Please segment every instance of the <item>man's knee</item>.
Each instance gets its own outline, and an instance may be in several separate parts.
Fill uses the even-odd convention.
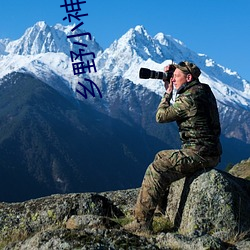
[[[155,156],[154,161],[155,161],[165,158],[168,153],[168,150],[161,150],[163,151],[159,151]]]
[[[152,163],[158,171],[163,171],[167,169],[172,167],[172,163],[171,163],[170,159],[172,155],[175,151],[176,150],[163,150],[159,152],[155,155],[155,158],[153,163]]]

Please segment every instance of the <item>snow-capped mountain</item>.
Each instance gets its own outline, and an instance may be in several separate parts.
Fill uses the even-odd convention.
[[[70,55],[70,51],[79,52],[79,45],[74,44],[74,42],[83,43],[87,44],[88,46],[83,48],[88,52],[94,52],[96,55],[103,50],[96,41],[94,37],[84,36],[84,38],[78,37],[67,39],[67,36],[77,33],[83,33],[86,31],[80,30],[71,32],[74,26],[73,25],[65,26],[58,24],[52,27],[51,27],[42,21],[37,23],[32,27],[28,28],[22,37],[18,40],[12,41],[5,39],[0,40],[0,67],[3,69],[0,73],[0,78],[14,71],[23,72],[27,72],[34,75],[39,79],[46,82],[58,90],[64,92],[72,88],[74,89],[78,79],[73,76],[72,64]],[[57,85],[58,79],[61,79],[66,85]]]
[[[121,76],[132,81],[133,83],[142,85],[152,91],[160,95],[164,92],[162,81],[149,79],[150,80],[140,79],[138,75],[140,67],[146,67],[158,71],[162,71],[163,67],[172,62],[177,63],[184,60],[191,61],[195,63],[201,68],[202,72],[200,80],[209,84],[212,88],[216,96],[218,101],[227,105],[240,106],[250,110],[250,83],[231,70],[215,63],[212,59],[203,54],[197,54],[189,49],[180,41],[162,33],[158,33],[152,38],[147,32],[143,26],[137,26],[131,29],[119,39],[103,52],[101,47],[94,39],[90,40],[88,36],[75,38],[67,39],[67,35],[72,34],[73,25],[65,26],[58,24],[52,27],[43,22],[38,22],[32,27],[27,29],[23,36],[19,40],[12,41],[5,39],[0,40],[0,64],[1,68],[0,77],[14,71],[28,72],[32,73],[40,79],[49,82],[52,76],[57,76],[61,78],[74,89],[78,78],[73,77],[72,68],[70,58],[70,51],[78,51],[80,46],[73,43],[75,41],[88,43],[87,50],[95,53],[98,72],[92,77],[109,79],[115,76]]]
[[[70,31],[75,27],[72,25],[64,26],[60,24],[55,24],[57,25],[51,27],[44,22],[45,21],[41,21],[36,23],[33,27],[28,28],[20,39],[13,41],[9,41],[6,47],[5,51],[10,54],[23,55],[34,55],[46,53],[50,52],[59,53],[63,53],[70,56],[70,51],[72,50],[76,51],[79,45],[74,44],[75,41],[80,42],[87,40],[88,44],[88,50],[95,52],[97,52],[101,50],[100,46],[94,41],[96,39],[90,40],[89,36],[85,36],[84,40],[80,37],[73,38],[67,39],[68,35],[76,34],[78,31]],[[78,29],[79,33],[83,33],[84,31]]]
[[[141,67],[146,67],[158,71],[162,71],[163,67],[172,62],[177,63],[184,60],[191,61],[198,65],[202,71],[200,78],[201,81],[207,83],[211,86],[219,105],[222,119],[227,119],[227,129],[230,119],[230,124],[237,120],[238,114],[244,111],[249,115],[250,105],[250,83],[231,70],[216,63],[206,55],[197,53],[187,48],[184,43],[170,36],[162,33],[158,33],[153,37],[149,35],[143,26],[137,26],[131,29],[119,39],[113,42],[110,47],[103,51],[99,44],[96,42],[93,36],[91,40],[88,36],[67,39],[68,35],[72,34],[73,26],[63,26],[60,24],[51,27],[44,22],[38,22],[34,26],[27,29],[25,33],[20,39],[13,41],[6,39],[0,39],[0,68],[1,66],[0,78],[14,71],[22,72],[26,72],[33,75],[58,90],[65,93],[70,94],[75,90],[79,78],[73,75],[72,64],[70,56],[70,51],[78,51],[80,46],[73,43],[78,42],[87,44],[86,52],[94,52],[96,56],[95,61],[97,69],[97,73],[90,73],[91,77],[99,87],[104,94],[104,98],[98,103],[103,106],[102,111],[108,113],[112,116],[111,106],[117,101],[116,95],[125,102],[120,105],[126,105],[127,111],[130,115],[135,106],[135,103],[129,103],[127,96],[134,87],[133,85],[141,86],[143,88],[136,88],[144,93],[145,95],[146,91],[152,92],[160,97],[164,92],[162,80],[140,79],[138,72]],[[243,137],[250,141],[250,128],[244,124],[246,115],[242,118],[242,125],[244,128],[239,129],[241,136],[235,134],[229,128],[232,137]],[[122,85],[126,85],[126,89],[122,89],[113,85],[118,82]],[[140,103],[141,94],[137,94],[137,102]],[[75,34],[85,32],[80,30],[74,30]],[[141,116],[138,112],[133,115]],[[94,101],[88,99],[89,103]],[[113,91],[117,88],[116,92]]]
[[[151,37],[142,25],[131,29],[104,51],[93,37],[86,36],[67,39],[72,33],[73,26],[63,26],[59,24],[51,27],[44,22],[38,22],[32,27],[28,28],[22,37],[14,41],[0,38],[0,183],[3,188],[12,186],[13,199],[19,199],[22,192],[24,199],[53,192],[73,192],[94,190],[131,188],[140,185],[146,166],[152,159],[157,151],[180,146],[178,131],[174,123],[164,125],[155,123],[155,111],[164,92],[162,80],[139,79],[139,69],[144,66],[161,72],[165,65],[186,60],[196,63],[202,70],[201,81],[209,84],[216,96],[218,103],[222,128],[222,137],[223,152],[220,168],[224,168],[230,163],[236,163],[250,156],[250,83],[231,70],[217,64],[207,56],[195,53],[187,48],[183,42],[161,33]],[[86,52],[94,52],[97,71],[88,75],[100,88],[103,98],[91,97],[86,100],[80,95],[76,95],[76,85],[81,78],[73,74],[70,51],[77,52],[81,43],[87,44]],[[75,35],[86,31],[76,30]],[[2,198],[6,195],[10,200],[9,194],[2,193]]]
[[[215,63],[212,59],[205,55],[195,53],[187,48],[182,42],[175,39],[162,33],[159,33],[153,37],[149,36],[146,30],[141,26],[137,26],[133,29],[131,29],[117,41],[116,41],[98,57],[98,62],[99,72],[104,75],[121,75],[126,78],[137,84],[141,84],[158,94],[162,95],[164,92],[162,81],[156,81],[141,79],[138,76],[139,67],[146,67],[158,71],[162,71],[164,66],[165,66],[172,62],[177,63],[184,60],[190,61],[196,63],[200,68],[202,72],[200,79],[201,81],[209,84],[212,88],[217,98],[217,100],[225,104],[238,105],[250,110],[250,83],[242,78],[235,72]]]

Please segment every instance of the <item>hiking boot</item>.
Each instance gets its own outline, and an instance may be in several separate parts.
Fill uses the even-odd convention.
[[[130,232],[134,232],[145,233],[151,234],[152,232],[152,227],[151,223],[147,222],[144,221],[140,222],[139,221],[135,219],[135,220],[128,224],[124,226],[124,229]]]

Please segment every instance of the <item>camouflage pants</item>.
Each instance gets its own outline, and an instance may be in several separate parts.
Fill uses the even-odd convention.
[[[157,153],[153,162],[149,166],[146,171],[142,184],[140,192],[138,196],[136,205],[135,206],[135,218],[139,221],[151,221],[153,217],[154,212],[158,204],[162,199],[165,195],[166,191],[171,183],[195,172],[200,169],[206,168],[210,168],[214,167],[219,163],[220,157],[202,157],[195,151],[188,149],[183,149],[179,150],[167,150],[161,151]]]

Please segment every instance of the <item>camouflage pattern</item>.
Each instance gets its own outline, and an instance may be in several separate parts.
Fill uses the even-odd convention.
[[[215,167],[220,162],[221,148],[219,139],[220,133],[220,124],[216,101],[212,92],[209,86],[201,83],[197,80],[185,84],[177,91],[177,97],[174,104],[170,105],[171,95],[165,94],[160,103],[156,115],[156,120],[161,123],[166,122],[176,121],[178,125],[182,146],[181,150],[165,150],[158,153],[155,158],[146,171],[135,208],[135,217],[137,221],[144,221],[148,223],[152,220],[154,212],[157,206],[161,202],[171,183],[188,175],[192,174],[199,169]]]
[[[160,123],[175,121],[178,123],[180,138],[182,142],[182,148],[190,148],[199,151],[199,154],[209,156],[216,156],[221,155],[222,152],[219,138],[221,130],[220,128],[219,115],[215,98],[209,86],[201,83],[197,80],[185,84],[178,90],[176,99],[174,104],[170,106],[170,96],[167,94],[163,97],[156,113],[156,121]]]
[[[184,149],[180,150],[167,150],[159,152],[156,156],[153,163],[149,165],[148,169],[146,171],[137,201],[134,212],[136,219],[140,221],[144,220],[147,221],[152,220],[154,212],[157,206],[162,200],[167,190],[171,183],[193,173],[198,170],[204,168],[211,168],[215,166],[219,163],[220,157],[217,156],[213,157],[201,157],[198,153],[191,149]]]

